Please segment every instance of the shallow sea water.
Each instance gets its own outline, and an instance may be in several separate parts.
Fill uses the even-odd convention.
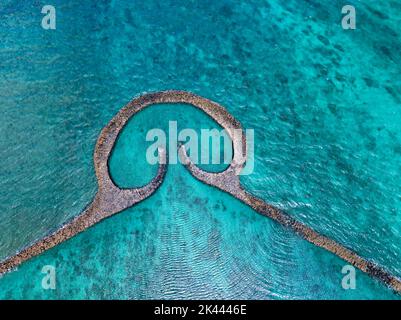
[[[352,1],[357,9],[357,28],[354,32],[341,30],[341,1],[249,1],[245,4],[232,1],[99,1],[92,3],[54,1],[57,11],[57,31],[45,31],[40,27],[41,5],[3,1],[0,5],[0,108],[0,152],[3,160],[0,183],[0,260],[42,236],[82,210],[97,191],[92,161],[94,144],[101,129],[126,102],[142,92],[172,89],[189,90],[222,104],[247,128],[255,129],[255,169],[252,175],[240,177],[248,189],[260,197],[280,207],[309,225],[391,270],[401,277],[401,216],[401,133],[400,29],[401,6],[398,2]],[[225,194],[197,181],[180,165],[171,165],[165,181],[156,194],[142,203],[111,218],[23,265],[0,279],[0,298],[67,298],[164,298],[349,299],[400,298],[381,284],[357,271],[357,290],[344,290],[341,286],[343,261],[301,239]],[[145,163],[145,132],[154,127],[165,127],[170,119],[184,127],[206,128],[214,125],[204,114],[186,106],[153,106],[134,117],[121,135],[110,163],[111,174],[120,186],[142,185],[152,178],[156,168]],[[57,267],[57,291],[41,289],[42,267],[49,264]]]

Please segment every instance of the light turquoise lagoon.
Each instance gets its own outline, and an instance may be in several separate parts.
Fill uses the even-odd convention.
[[[0,260],[43,236],[83,210],[97,191],[93,165],[93,149],[100,130],[127,102],[140,93],[170,89],[187,90],[211,99],[226,107],[246,128],[255,129],[255,168],[252,174],[240,178],[249,191],[284,210],[305,223],[401,276],[401,32],[400,27],[401,5],[396,1],[266,1],[99,1],[52,1],[57,11],[57,30],[43,30],[40,25],[42,4],[5,0],[0,5],[0,152],[2,161],[0,181]],[[344,261],[312,245],[229,196],[196,180],[180,165],[170,165],[164,183],[154,195],[138,205],[102,222],[74,238],[29,261],[0,279],[0,299],[98,299],[194,298],[293,299],[400,299],[390,289],[358,271],[355,290],[344,290],[341,285]],[[144,110],[132,119],[121,134],[110,162],[110,171],[117,184],[122,187],[143,185],[152,179],[157,168],[146,164],[146,132],[153,128],[166,128],[169,120],[177,120],[180,128],[212,128],[216,125],[198,110],[187,106],[156,105]],[[346,4],[354,4],[357,11],[357,30],[341,29],[341,7]],[[44,265],[56,266],[57,290],[44,290],[41,286]]]

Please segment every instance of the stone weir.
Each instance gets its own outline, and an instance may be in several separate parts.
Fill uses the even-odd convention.
[[[15,268],[23,262],[51,248],[83,231],[104,219],[124,210],[147,198],[154,193],[163,181],[167,168],[167,151],[162,149],[159,150],[160,165],[156,177],[145,187],[130,189],[122,189],[115,185],[109,174],[108,161],[119,134],[131,117],[148,106],[156,104],[184,104],[191,105],[202,110],[226,130],[232,140],[233,146],[233,161],[223,172],[211,173],[204,171],[192,163],[186,152],[184,145],[180,146],[179,153],[182,161],[193,176],[203,182],[228,193],[251,207],[257,212],[272,219],[286,228],[290,229],[304,239],[315,245],[328,251],[341,258],[362,271],[384,283],[396,292],[401,293],[401,279],[371,261],[360,256],[355,252],[332,239],[317,232],[308,226],[298,221],[281,210],[272,206],[249,193],[241,186],[239,176],[246,162],[247,151],[245,138],[244,134],[238,134],[242,129],[240,123],[220,105],[212,101],[189,92],[173,90],[146,94],[134,99],[121,109],[117,115],[102,130],[96,144],[94,154],[94,163],[98,186],[98,191],[91,204],[79,215],[63,225],[54,232],[37,241],[11,256],[0,262],[0,275]]]
[[[159,148],[159,169],[155,178],[144,187],[131,189],[120,189],[113,181],[109,173],[108,161],[119,134],[131,117],[148,106],[156,104],[185,104],[197,107],[214,119],[223,127],[240,127],[239,123],[221,106],[209,100],[185,91],[166,91],[146,94],[134,99],[121,109],[118,113],[103,129],[98,137],[94,152],[94,165],[98,186],[98,190],[93,200],[81,214],[63,224],[53,232],[38,240],[0,262],[0,275],[12,270],[25,261],[65,241],[101,221],[134,205],[152,195],[162,183],[167,169],[167,151]]]

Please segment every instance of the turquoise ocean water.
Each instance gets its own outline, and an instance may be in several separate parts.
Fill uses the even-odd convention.
[[[42,2],[1,1],[0,8],[0,149],[2,163],[0,175],[0,260],[80,213],[97,191],[92,161],[93,149],[100,130],[132,97],[144,92],[172,89],[189,90],[222,104],[247,128],[255,129],[255,168],[251,175],[241,177],[242,183],[253,193],[401,276],[401,55],[400,4],[396,1],[246,1],[174,1],[52,1],[57,11],[57,30],[43,30],[40,26]],[[23,265],[0,279],[0,298],[78,299],[82,298],[133,299],[160,298],[351,299],[400,299],[386,287],[358,271],[356,290],[344,290],[341,285],[343,261],[303,240],[227,195],[197,181],[181,165],[170,165],[163,185],[150,199],[105,221]],[[169,120],[177,120],[180,128],[211,128],[217,126],[205,115],[191,107],[159,105],[145,110],[132,119],[120,136],[110,163],[111,174],[119,186],[139,186],[151,180],[157,168],[146,164],[146,132],[152,128],[166,128]],[[352,3],[357,8],[357,30],[341,29],[341,6]],[[57,290],[42,290],[43,265],[55,265],[57,274]]]

